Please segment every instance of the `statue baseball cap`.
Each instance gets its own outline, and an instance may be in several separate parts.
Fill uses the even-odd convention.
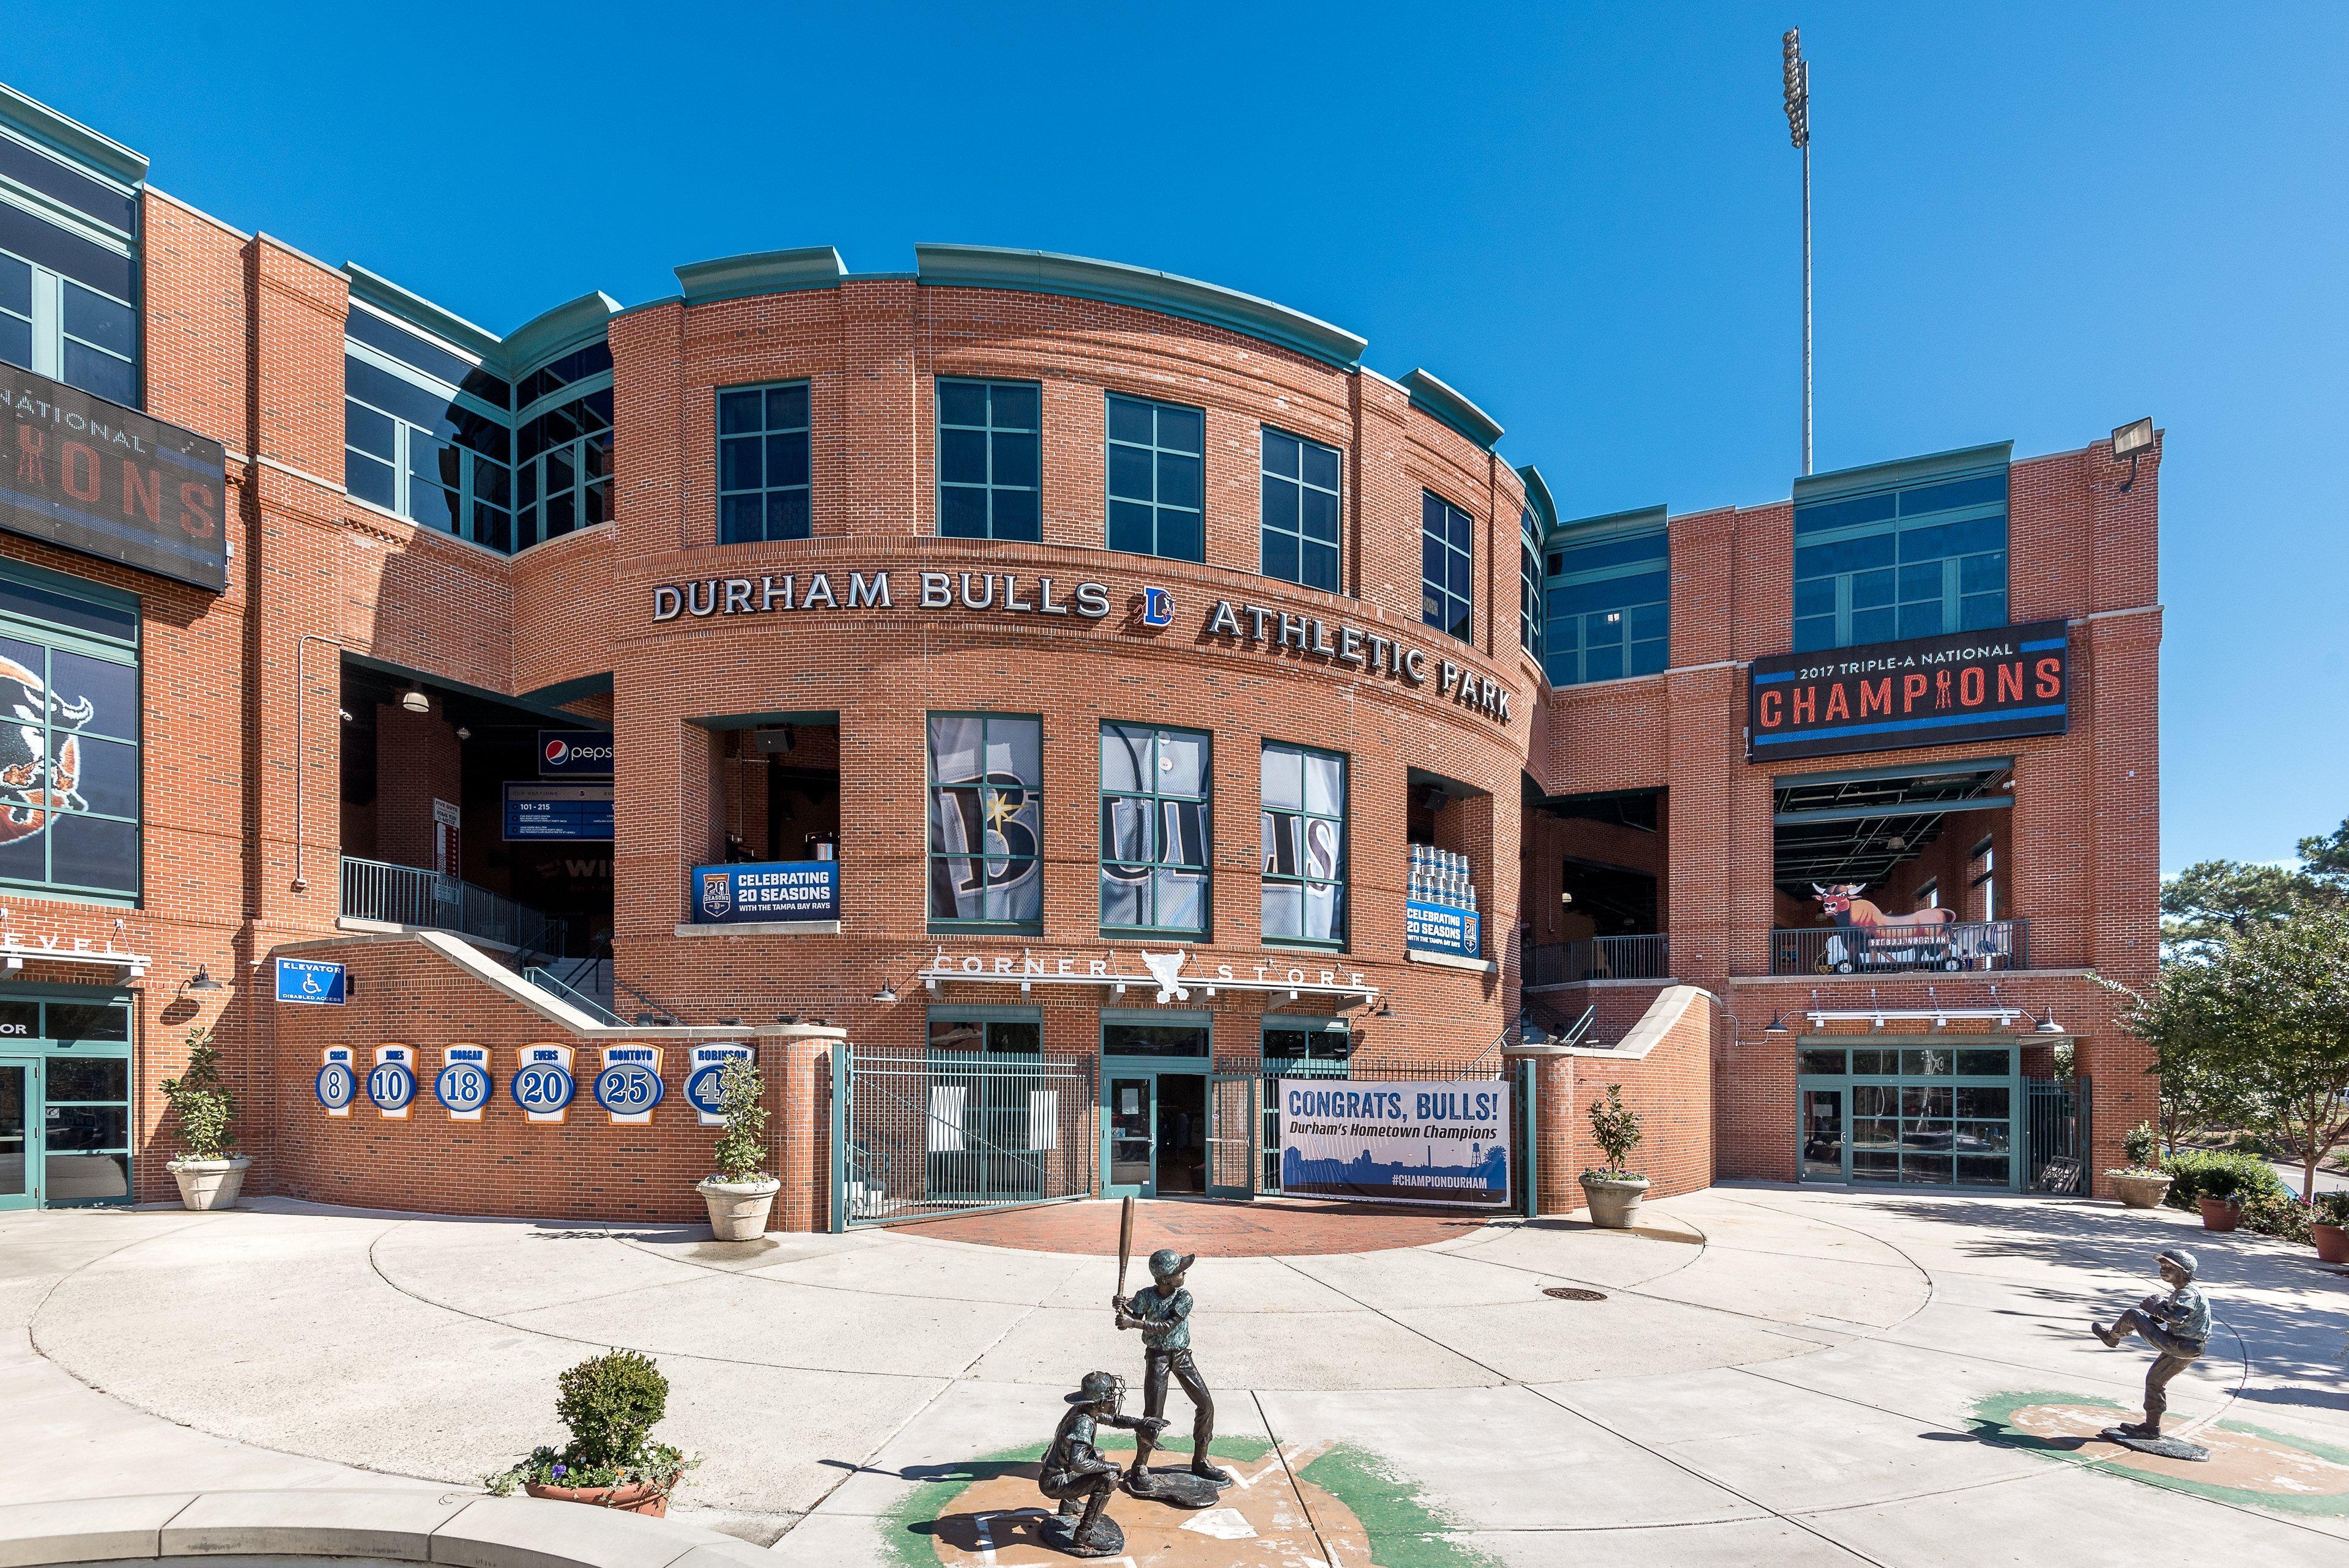
[[[1195,1260],[1195,1254],[1179,1254],[1172,1249],[1160,1249],[1153,1252],[1148,1262],[1148,1267],[1154,1280],[1161,1280],[1186,1272]]]
[[[2176,1266],[2189,1279],[2196,1277],[2199,1270],[2198,1262],[2193,1252],[2184,1248],[2169,1248],[2158,1254],[2158,1261],[2168,1262]]]

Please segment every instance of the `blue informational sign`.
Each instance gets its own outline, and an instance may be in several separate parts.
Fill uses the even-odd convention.
[[[525,1112],[537,1116],[558,1116],[570,1104],[575,1092],[575,1083],[569,1070],[554,1062],[528,1062],[515,1073],[510,1088],[513,1099]]]
[[[614,1116],[640,1116],[654,1109],[664,1097],[665,1086],[657,1072],[649,1064],[637,1061],[617,1061],[604,1068],[595,1078],[592,1090],[598,1105]]]
[[[333,1005],[345,1004],[347,992],[346,971],[344,965],[280,957],[276,961],[276,1000],[281,1002]]]
[[[699,867],[692,871],[692,917],[695,923],[737,923],[764,921],[826,921],[838,919],[838,863],[828,859]]]
[[[417,1085],[413,1072],[406,1063],[399,1061],[387,1061],[377,1064],[371,1070],[367,1082],[367,1096],[379,1110],[388,1113],[405,1110],[414,1099]]]
[[[321,1106],[332,1113],[347,1110],[356,1094],[356,1079],[351,1066],[347,1061],[334,1060],[324,1064],[316,1078],[315,1092]]]
[[[434,1094],[445,1109],[461,1115],[478,1112],[486,1106],[493,1090],[492,1079],[484,1066],[471,1060],[450,1061],[435,1078]]]
[[[614,838],[614,787],[610,784],[548,784],[508,782],[504,786],[504,841],[509,842],[611,842]]]
[[[542,777],[610,777],[614,773],[614,735],[610,731],[543,729],[539,732],[539,771]]]
[[[1477,912],[1445,905],[1412,900],[1406,904],[1406,946],[1409,950],[1474,959],[1481,959],[1481,918]]]

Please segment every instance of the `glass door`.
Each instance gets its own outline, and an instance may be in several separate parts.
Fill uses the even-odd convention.
[[[34,1108],[38,1087],[36,1064],[23,1061],[0,1061],[0,1210],[24,1209],[37,1206],[39,1165],[33,1135],[37,1125]]]
[[[1208,1112],[1206,1075],[1195,1073],[1169,1073],[1157,1075],[1158,1102],[1157,1161],[1154,1185],[1156,1195],[1206,1196],[1208,1187],[1207,1150]]]
[[[1838,1088],[1806,1088],[1802,1096],[1802,1144],[1799,1178],[1806,1181],[1842,1181],[1847,1179],[1845,1162],[1844,1106],[1845,1092]]]
[[[1104,1076],[1107,1101],[1104,1115],[1108,1144],[1106,1196],[1155,1197],[1154,1156],[1156,1141],[1155,1076],[1147,1074]]]

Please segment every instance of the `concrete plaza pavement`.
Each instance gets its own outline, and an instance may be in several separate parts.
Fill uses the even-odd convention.
[[[1244,1484],[1164,1562],[1533,1565],[1590,1551],[1655,1563],[2140,1563],[2155,1556],[2337,1563],[2349,1547],[2349,1278],[2265,1237],[2206,1235],[2186,1214],[2035,1199],[1724,1188],[1652,1205],[1640,1233],[1601,1232],[1568,1220],[1501,1221],[1423,1247],[1199,1261],[1195,1344]],[[263,1200],[235,1212],[95,1211],[0,1214],[0,1436],[39,1460],[13,1477],[13,1502],[213,1489],[462,1489],[557,1433],[554,1376],[584,1355],[621,1345],[655,1354],[673,1385],[665,1438],[707,1458],[678,1497],[678,1517],[765,1544],[780,1563],[1040,1563],[1003,1511],[1040,1501],[1011,1464],[1041,1448],[1077,1376],[1098,1365],[1138,1381],[1139,1345],[1109,1324],[1112,1261],[881,1231],[719,1245],[696,1228],[427,1220]],[[2171,1424],[2228,1445],[2227,1463],[2201,1476],[2152,1472],[2056,1426],[2130,1417],[2148,1357],[2104,1350],[2085,1329],[2152,1289],[2152,1253],[2178,1242],[2196,1248],[2220,1321],[2209,1355],[2174,1383]],[[1603,1300],[1557,1300],[1547,1287],[1585,1288]]]

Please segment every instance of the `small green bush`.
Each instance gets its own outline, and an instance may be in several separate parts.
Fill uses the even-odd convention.
[[[2318,1193],[2313,1201],[2313,1221],[2337,1226],[2349,1227],[2349,1190],[2332,1190]]]
[[[2222,1151],[2187,1150],[2162,1164],[2174,1179],[2165,1199],[2167,1206],[2193,1210],[2202,1197],[2246,1200],[2259,1194],[2284,1194],[2284,1185],[2267,1162],[2251,1157]]]
[[[164,1080],[159,1086],[176,1120],[183,1159],[207,1161],[230,1158],[234,1150],[233,1121],[235,1111],[233,1096],[220,1080],[218,1050],[212,1045],[213,1029],[201,1026],[188,1033],[189,1060],[186,1071],[177,1078]]]
[[[523,1462],[483,1479],[492,1494],[505,1497],[525,1484],[600,1489],[646,1483],[667,1492],[693,1463],[672,1446],[649,1441],[650,1431],[664,1417],[668,1385],[654,1361],[637,1352],[616,1350],[578,1364],[560,1375],[557,1414],[570,1433],[570,1442],[560,1449],[542,1446]]]
[[[2309,1206],[2287,1192],[2260,1192],[2245,1198],[2239,1222],[2242,1228],[2291,1241],[2305,1243],[2310,1241],[2313,1213]]]
[[[730,1183],[744,1183],[764,1179],[765,1149],[763,1130],[769,1116],[764,1105],[764,1082],[753,1060],[737,1057],[728,1062],[720,1073],[719,1086],[725,1128],[715,1143],[714,1162],[721,1179]]]
[[[2127,1168],[2134,1170],[2158,1169],[2159,1166],[2157,1152],[2158,1134],[2149,1122],[2142,1120],[2123,1136],[2123,1148]]]
[[[1588,1110],[1594,1138],[1607,1159],[1606,1173],[1624,1174],[1626,1159],[1643,1138],[1640,1114],[1621,1103],[1619,1084],[1608,1085],[1604,1101],[1594,1099]]]

